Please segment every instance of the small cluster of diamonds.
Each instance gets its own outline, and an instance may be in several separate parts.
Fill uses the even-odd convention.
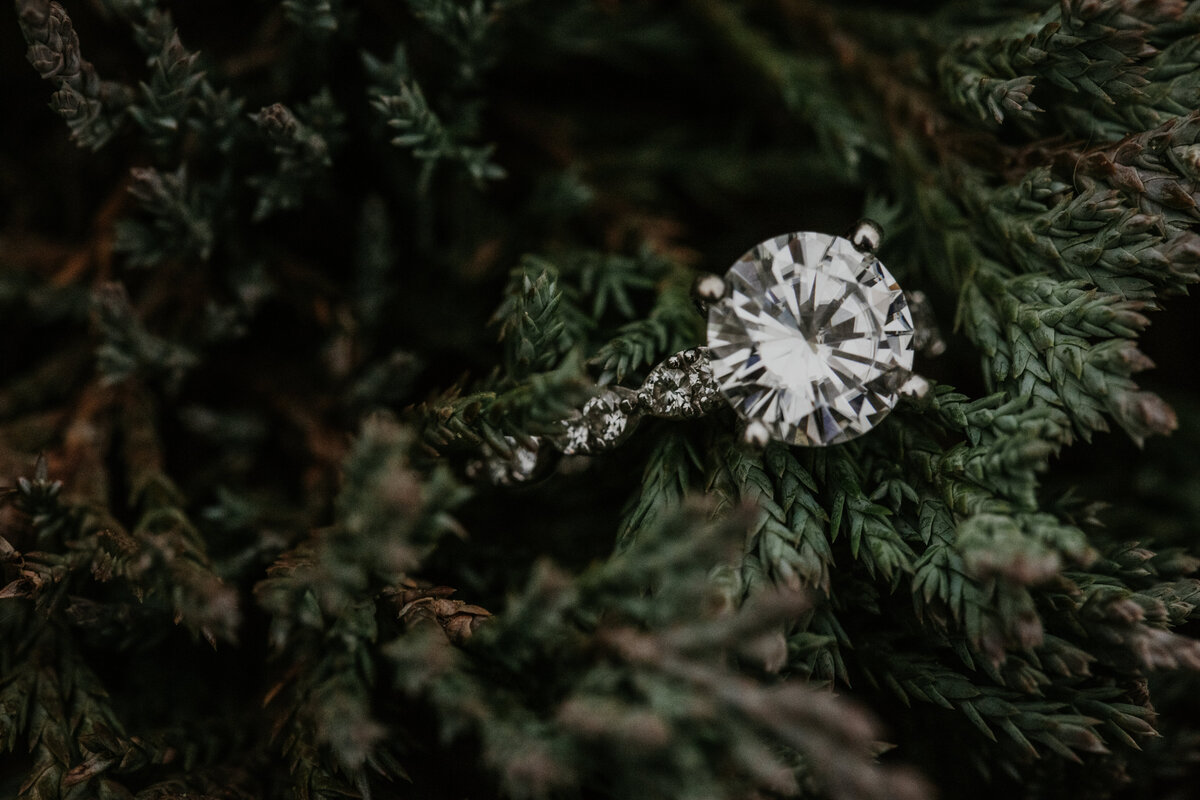
[[[510,451],[506,454],[498,452],[495,448],[485,443],[481,448],[482,452],[480,457],[468,463],[466,469],[469,477],[497,486],[506,486],[524,483],[535,477],[543,460],[541,451],[544,440],[540,437],[531,437],[525,444],[510,436],[505,436],[504,441]]]
[[[507,454],[490,449],[469,466],[469,474],[499,486],[509,486],[535,479],[545,461],[542,445],[551,445],[565,456],[583,456],[610,449],[628,436],[645,415],[686,419],[709,413],[723,403],[706,348],[692,348],[670,357],[652,369],[637,391],[620,386],[608,386],[560,423],[557,431],[543,437],[533,437],[533,448],[510,437],[504,437],[511,450]]]
[[[651,370],[640,388],[606,387],[560,423],[560,429],[545,437],[534,437],[535,445],[549,444],[565,455],[587,455],[610,449],[628,436],[644,415],[668,418],[695,418],[711,411],[724,403],[714,378],[707,348],[692,348],[672,356]],[[526,482],[534,477],[542,460],[538,452],[506,436],[506,441],[511,447],[511,455],[490,451],[471,465],[472,474],[499,486]]]
[[[702,348],[692,348],[672,356],[652,370],[637,393],[638,407],[653,416],[673,418],[690,418],[700,416],[713,410],[723,402],[713,375],[707,350]]]
[[[563,454],[588,454],[611,448],[632,431],[639,415],[636,409],[636,395],[632,390],[611,386],[590,399],[577,411],[561,423],[561,431],[549,437]]]
[[[603,390],[563,422],[561,433],[551,436],[551,441],[565,454],[590,454],[611,448],[627,436],[643,415],[671,418],[692,418],[708,413],[723,403],[717,384],[713,376],[707,350],[703,348],[692,348],[672,356],[651,370],[640,389],[632,390],[621,387],[610,387]]]
[[[671,356],[652,370],[638,390],[632,390],[621,387],[610,387],[603,390],[563,422],[561,432],[552,436],[551,440],[563,454],[591,454],[613,447],[629,434],[643,415],[671,418],[693,418],[711,411],[723,403],[713,375],[707,352],[704,348],[692,348]]]

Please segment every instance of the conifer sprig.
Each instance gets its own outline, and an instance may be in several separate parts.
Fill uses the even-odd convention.
[[[690,294],[690,284],[684,271],[677,269],[660,289],[656,302],[644,318],[623,325],[615,337],[600,347],[590,360],[601,369],[600,383],[621,382],[631,373],[650,367],[666,357],[698,343],[701,320]]]
[[[318,40],[327,38],[338,30],[338,14],[335,10],[333,0],[283,0],[282,6],[288,19]]]
[[[148,79],[140,83],[140,98],[129,107],[130,117],[142,128],[150,145],[165,157],[178,144],[197,108],[197,95],[203,88],[207,76],[199,64],[199,54],[184,48],[170,15],[155,8],[147,14],[144,23],[135,28],[137,41],[147,55]]]
[[[761,658],[764,642],[773,641],[778,625],[796,612],[799,595],[766,595],[739,614],[721,603],[689,623],[675,624],[684,609],[711,609],[713,587],[707,577],[714,556],[724,560],[738,553],[738,514],[714,524],[687,505],[650,523],[621,555],[576,577],[544,564],[506,611],[476,631],[461,654],[448,649],[441,634],[419,627],[389,645],[399,687],[436,705],[451,731],[478,731],[485,761],[511,794],[539,797],[584,786],[601,777],[622,796],[653,791],[674,793],[683,785],[707,786],[712,791],[752,788],[794,793],[798,774],[811,774],[837,797],[920,796],[921,787],[910,775],[882,770],[868,763],[874,726],[857,712],[789,682],[766,687],[740,677],[728,657]],[[538,660],[547,657],[582,668],[576,681],[548,689],[529,682]],[[708,707],[727,719],[728,748],[712,748]],[[474,675],[499,671],[511,678],[502,696],[491,693]],[[621,670],[633,670],[632,691],[621,691],[613,682]],[[619,756],[622,746],[635,741],[643,756],[630,762]],[[804,755],[800,759],[772,749],[768,735]],[[563,771],[555,753],[574,753],[576,768]],[[521,646],[530,632],[551,648]],[[642,596],[637,588],[650,581],[658,588],[652,597]],[[679,702],[686,692],[705,699],[700,705]],[[598,625],[599,608],[611,609]]]
[[[259,603],[272,614],[271,638],[277,657],[289,664],[291,656],[312,653],[299,659],[299,669],[283,669],[267,700],[278,696],[276,734],[303,797],[322,798],[367,787],[367,766],[391,774],[404,770],[384,742],[386,729],[372,710],[379,631],[376,605],[385,589],[399,586],[441,535],[459,530],[447,511],[463,499],[462,491],[441,470],[433,483],[426,485],[408,464],[410,433],[389,419],[375,418],[367,422],[346,464],[345,486],[338,501],[338,522],[282,556],[255,590]]]
[[[573,349],[584,345],[593,321],[579,307],[573,291],[560,280],[558,268],[550,262],[528,254],[511,274],[504,301],[493,316],[493,323],[498,325],[500,341],[505,345],[507,371],[515,378],[522,378],[530,373],[554,368]]]
[[[132,101],[132,90],[122,84],[101,80],[93,66],[82,57],[78,37],[66,12],[59,3],[46,0],[19,0],[16,4],[21,30],[29,46],[27,58],[39,74],[55,86],[50,105],[67,123],[73,138],[80,146],[95,150],[103,146],[118,130],[123,113]]]
[[[1177,24],[1183,17],[1186,4],[1172,2],[1137,5],[1126,2],[1086,2],[1072,0],[1051,8],[1039,17],[1030,16],[994,26],[989,30],[973,31],[950,46],[939,64],[939,79],[954,104],[1001,124],[1007,112],[1026,122],[1030,131],[1046,127],[1032,116],[1041,110],[1030,96],[1054,98],[1041,102],[1071,133],[1082,136],[1095,133],[1093,119],[1107,120],[1106,130],[1116,130],[1121,123],[1150,128],[1169,117],[1187,112],[1189,105],[1177,101],[1173,90],[1162,91],[1151,85],[1152,77],[1160,80],[1172,71],[1170,64],[1186,62],[1187,54],[1177,50],[1164,55],[1153,44],[1162,29]],[[1034,92],[1039,83],[1045,84],[1047,92]]]
[[[332,164],[330,143],[322,132],[303,122],[291,110],[281,103],[276,103],[261,110],[251,118],[268,140],[278,161],[278,168],[267,174],[251,177],[249,181],[259,192],[259,197],[252,219],[262,220],[278,212],[296,208],[303,203],[310,188],[327,175]],[[327,92],[316,96],[301,112],[303,117],[325,117],[324,122],[332,134],[342,122],[342,117]]]
[[[205,196],[203,187],[196,187],[189,180],[184,165],[176,171],[164,173],[152,168],[136,168],[131,171],[130,191],[152,220],[149,224],[141,220],[123,219],[116,230],[115,250],[128,254],[126,263],[134,267],[151,267],[176,258],[207,261],[211,255],[214,241],[213,211],[210,198]]]
[[[478,146],[465,143],[473,134],[469,118],[463,121],[459,127],[451,127],[430,107],[420,86],[411,75],[404,49],[398,46],[390,62],[385,63],[367,53],[363,53],[364,64],[375,85],[369,91],[372,106],[383,118],[387,126],[397,133],[390,140],[394,146],[409,149],[422,166],[417,186],[421,192],[428,192],[437,166],[444,162],[461,166],[477,185],[505,177],[505,170],[491,160],[495,148],[490,145]]]
[[[148,331],[134,311],[126,291],[122,285],[113,283],[102,286],[95,294],[95,307],[103,341],[97,353],[99,370],[106,380],[114,383],[140,372],[147,378],[164,381],[167,387],[177,387],[187,372],[197,364],[199,358],[188,349]]]

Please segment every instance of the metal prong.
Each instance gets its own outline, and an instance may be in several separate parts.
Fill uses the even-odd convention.
[[[718,275],[709,273],[697,277],[693,285],[692,292],[693,298],[699,303],[706,305],[719,301],[725,294],[726,288],[725,281]]]
[[[742,435],[742,444],[749,448],[758,451],[765,449],[771,440],[770,432],[763,422],[757,420],[753,420],[748,423]]]
[[[631,415],[638,411],[640,404],[639,394],[634,390],[618,386],[610,388],[618,397],[617,405],[620,411],[627,415]]]
[[[928,380],[917,374],[913,374],[897,389],[900,395],[914,399],[920,399],[928,395],[931,389],[931,385]]]
[[[878,249],[882,241],[883,235],[883,230],[879,223],[869,219],[861,219],[853,228],[848,238],[855,248],[864,253],[874,254]]]

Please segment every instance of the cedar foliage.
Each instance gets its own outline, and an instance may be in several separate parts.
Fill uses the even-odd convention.
[[[1200,278],[1200,4],[1174,0],[936,0],[870,4],[794,0],[635,2],[520,0],[341,0],[187,4],[144,0],[16,0],[1,49],[6,124],[0,135],[0,481],[0,796],[23,798],[662,798],[1189,797],[1200,759],[1195,697],[1200,668],[1197,431],[1186,287]],[[765,237],[791,230],[841,231],[862,215],[888,230],[882,257],[905,287],[928,293],[950,341],[945,359],[919,364],[935,386],[862,439],[827,449],[739,448],[731,414],[648,424],[613,453],[548,463],[542,481],[500,489],[474,480],[480,459],[512,459],[607,382],[634,385],[660,360],[704,337],[687,287]],[[1152,357],[1165,363],[1151,392],[1136,383]]]

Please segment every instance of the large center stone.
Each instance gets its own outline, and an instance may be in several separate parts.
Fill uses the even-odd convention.
[[[726,295],[709,309],[708,340],[713,375],[723,394],[743,418],[761,421],[774,438],[796,445],[829,445],[849,440],[871,429],[889,413],[897,398],[896,390],[911,372],[913,324],[904,295],[889,272],[874,255],[857,250],[846,238],[804,231],[763,241],[744,255],[725,275]]]

